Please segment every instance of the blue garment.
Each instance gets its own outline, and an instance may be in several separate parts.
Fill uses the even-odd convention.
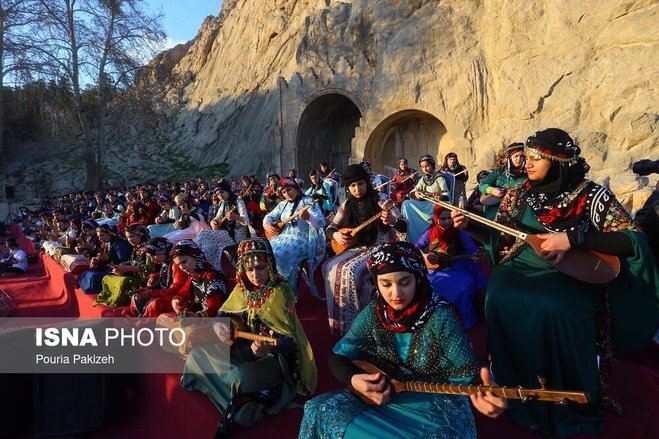
[[[429,277],[435,295],[443,297],[455,305],[466,328],[474,326],[478,319],[474,304],[474,298],[477,292],[487,287],[487,280],[474,260],[453,260],[448,268],[436,270],[429,270]],[[460,230],[456,230],[461,243],[461,254],[472,255],[476,253],[478,249],[471,237],[466,233]],[[426,253],[430,245],[430,227],[419,238],[414,245]]]
[[[309,281],[312,294],[319,296],[313,283],[313,274],[315,269],[324,257],[325,245],[325,236],[324,231],[325,219],[319,207],[316,205],[308,210],[310,214],[309,221],[302,220],[299,216],[284,226],[280,234],[271,238],[270,241],[277,263],[278,272],[286,278],[292,289],[297,299],[298,293],[298,273],[301,263],[307,259],[309,266]],[[264,223],[273,223],[287,219],[295,213],[314,201],[308,197],[303,197],[296,203],[285,200],[279,203],[264,219]],[[295,204],[295,212],[292,210]]]
[[[307,402],[299,436],[303,439],[312,438],[378,438],[476,438],[476,429],[468,398],[464,396],[410,392],[395,394],[388,403],[380,406],[366,404],[348,390],[341,390],[320,395]],[[448,304],[441,304],[425,324],[416,333],[395,333],[387,330],[380,324],[372,301],[358,316],[348,332],[334,347],[333,352],[352,359],[364,359],[387,371],[391,377],[404,381],[418,381],[438,383],[468,384],[479,371],[479,366],[467,337],[458,318]]]
[[[81,290],[86,294],[97,294],[101,292],[102,288],[102,280],[104,276],[109,274],[113,271],[110,269],[99,271],[86,271],[81,274],[79,282]]]
[[[83,292],[87,294],[96,294],[101,292],[102,288],[102,278],[113,270],[109,269],[88,271],[83,272],[80,277],[80,286]],[[131,246],[125,239],[113,237],[109,244],[109,249],[107,252],[109,258],[107,263],[114,264],[118,264],[122,262],[130,260],[131,256]]]

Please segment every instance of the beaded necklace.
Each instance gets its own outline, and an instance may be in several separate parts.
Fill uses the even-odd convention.
[[[262,306],[267,300],[273,289],[271,285],[265,285],[257,290],[252,291],[245,289],[246,304],[248,308],[261,308]]]

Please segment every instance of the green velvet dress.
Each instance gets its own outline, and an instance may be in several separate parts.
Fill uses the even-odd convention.
[[[542,402],[530,402],[523,404],[517,400],[509,400],[507,415],[522,428],[539,428],[541,432],[560,436],[600,433],[604,426],[598,400],[600,386],[596,342],[596,316],[608,298],[612,316],[615,348],[620,352],[641,348],[653,335],[658,323],[658,279],[644,233],[637,232],[623,208],[611,196],[612,200],[598,227],[602,231],[622,231],[633,241],[635,256],[621,258],[622,272],[616,279],[606,286],[585,283],[561,273],[537,254],[531,247],[519,240],[513,244],[508,255],[495,267],[488,285],[485,308],[488,331],[488,347],[491,355],[494,380],[501,386],[539,387],[537,376],[545,377],[548,389],[587,391],[592,402],[584,405],[572,404],[565,406]],[[496,220],[504,224],[511,211],[518,219],[517,228],[530,233],[547,233],[545,229],[536,218],[532,210],[523,203],[515,205],[505,197]],[[495,249],[503,249],[502,235],[492,232],[491,237]]]
[[[230,358],[223,356],[218,344],[210,344],[194,349],[187,359],[181,382],[182,387],[190,391],[198,390],[206,394],[223,415],[230,404],[239,403],[231,419],[238,425],[248,427],[260,420],[264,413],[275,414],[288,407],[298,394],[309,395],[314,392],[317,384],[317,371],[310,345],[295,311],[295,299],[288,283],[281,281],[274,286],[262,305],[248,308],[248,295],[238,284],[220,310],[219,316],[225,316],[242,321],[248,331],[257,334],[262,324],[274,331],[274,337],[291,337],[296,347],[288,355],[273,351],[261,357],[255,357],[250,348],[252,341],[239,339],[230,347]],[[273,390],[274,400],[265,401],[254,396]],[[213,374],[203,371],[215,370]]]
[[[388,403],[383,405],[367,405],[348,390],[341,390],[320,395],[307,402],[299,436],[303,439],[366,438],[476,438],[475,425],[468,398],[464,396],[410,392],[395,394]],[[336,345],[332,351],[349,358],[365,360],[375,365],[394,378],[403,381],[419,381],[433,383],[468,384],[479,372],[480,367],[459,319],[451,307],[442,303],[425,324],[415,333],[395,333],[384,328],[378,319],[373,301],[358,316],[345,336]]]

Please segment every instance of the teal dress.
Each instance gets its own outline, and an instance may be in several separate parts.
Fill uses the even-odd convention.
[[[395,394],[388,403],[383,405],[367,405],[347,389],[319,395],[306,403],[299,438],[357,438],[476,438],[476,429],[468,398],[464,396],[410,392]],[[358,316],[348,332],[334,347],[333,352],[349,358],[365,360],[375,365],[394,378],[403,381],[418,381],[436,383],[468,384],[479,372],[480,367],[459,319],[449,304],[441,303],[426,323],[415,333],[395,333],[384,328],[379,321],[373,301]]]
[[[508,174],[506,166],[502,166],[489,173],[485,179],[479,184],[479,189],[482,194],[487,194],[487,189],[491,187],[494,188],[502,188],[509,189],[528,179],[526,173],[515,177]],[[488,206],[484,206],[484,211],[486,219],[494,219],[498,208],[498,204],[496,205]]]
[[[499,261],[490,278],[486,295],[485,310],[488,333],[488,348],[491,355],[493,376],[499,386],[539,387],[537,376],[545,377],[548,388],[589,392],[591,403],[562,405],[531,401],[523,404],[517,400],[509,400],[507,415],[522,428],[538,428],[543,433],[561,436],[600,433],[603,429],[603,419],[598,398],[600,394],[600,372],[598,367],[597,328],[596,320],[606,305],[610,306],[613,325],[613,340],[617,351],[640,349],[652,336],[658,324],[658,281],[644,234],[635,230],[624,210],[611,195],[606,217],[598,227],[602,231],[620,231],[628,235],[634,245],[635,255],[621,259],[622,273],[606,287],[582,282],[559,272],[523,241],[517,240],[510,248],[508,255]],[[516,227],[529,233],[547,233],[525,202],[525,195],[516,196],[517,188],[505,196],[496,220],[511,226],[510,217],[517,217]],[[494,250],[510,245],[498,232],[491,232]]]

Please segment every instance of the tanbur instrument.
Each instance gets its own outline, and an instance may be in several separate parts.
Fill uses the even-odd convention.
[[[339,254],[350,248],[354,245],[357,233],[370,224],[378,219],[383,211],[387,212],[394,208],[395,204],[391,203],[386,209],[381,210],[358,226],[354,228],[342,228],[337,231],[342,233],[350,235],[351,237],[347,246],[343,246],[333,239],[331,240],[331,244],[332,248],[336,254]]]
[[[278,231],[275,233],[271,233],[266,230],[265,235],[267,239],[271,239],[273,237],[279,235],[284,225],[292,221],[315,205],[320,200],[315,199],[312,203],[308,204],[298,211],[294,213],[288,218],[285,220],[272,223],[272,226]]]
[[[375,366],[365,361],[359,360],[352,360],[353,364],[370,374],[380,373],[386,377],[396,393],[409,391],[414,392],[450,394],[457,395],[472,395],[481,392],[490,392],[497,397],[509,399],[518,399],[523,402],[534,401],[548,401],[564,405],[570,402],[584,404],[590,402],[590,398],[587,392],[563,390],[550,390],[545,388],[545,378],[537,376],[541,387],[537,389],[518,387],[475,385],[438,384],[419,382],[405,382],[396,380],[390,377]],[[352,387],[349,389],[366,403],[371,405],[375,404],[372,400]]]
[[[569,276],[581,281],[594,284],[604,284],[614,279],[620,273],[620,260],[615,256],[587,250],[574,248],[566,252],[561,262],[553,267]],[[541,245],[544,240],[540,238],[535,234],[528,234],[492,221],[445,202],[424,196],[420,198],[453,211],[459,211],[466,217],[486,225],[499,231],[513,236],[524,241],[530,245],[537,254],[542,255]]]

